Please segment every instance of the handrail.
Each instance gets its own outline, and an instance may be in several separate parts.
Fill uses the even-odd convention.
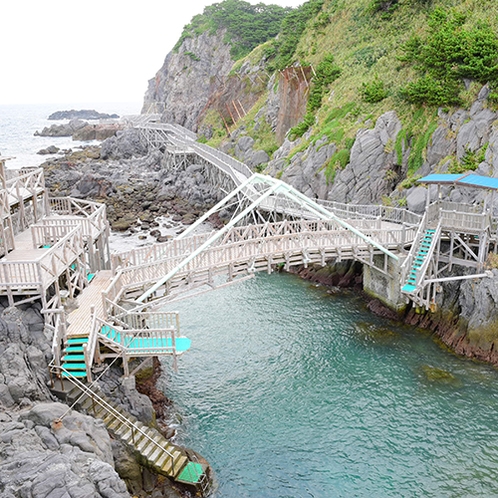
[[[418,270],[415,282],[415,287],[418,289],[422,279],[425,275],[432,256],[441,234],[441,221],[437,226],[433,236],[432,242],[429,248],[428,252],[425,257],[422,265]]]
[[[83,345],[84,354],[87,373],[87,378],[89,382],[92,382],[91,366],[93,365],[97,343],[98,334],[97,329],[97,318],[94,309],[92,309],[92,320],[87,343]]]
[[[52,342],[52,352],[55,363],[57,367],[60,367],[61,353],[61,342],[64,340],[66,331],[65,324],[65,318],[62,317],[60,313],[56,314],[55,324]]]
[[[170,459],[172,471],[174,471],[174,458],[171,453],[152,438],[143,430],[117,410],[115,408],[75,377],[68,371],[62,367],[58,367],[54,365],[51,367],[60,373],[65,373],[67,379],[81,391],[88,396],[99,405],[110,413],[126,426],[132,430],[132,434],[134,438],[134,431],[137,432],[154,445],[166,453]],[[61,420],[68,414],[70,409],[69,409],[58,419]]]
[[[422,236],[426,229],[427,225],[427,212],[425,212],[420,223],[419,227],[415,236],[414,241],[407,256],[399,268],[402,270],[402,281],[406,280],[407,269],[411,267],[415,256],[418,249],[419,242],[422,238]]]

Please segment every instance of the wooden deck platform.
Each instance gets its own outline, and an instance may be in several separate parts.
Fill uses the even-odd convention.
[[[108,286],[112,278],[112,270],[104,270],[98,272],[93,278],[91,282],[78,297],[78,308],[72,311],[67,318],[68,324],[67,333],[68,337],[74,336],[85,335],[89,334],[92,320],[91,311],[91,307],[94,306],[95,312],[98,317],[102,318],[103,314],[103,303],[101,294]]]

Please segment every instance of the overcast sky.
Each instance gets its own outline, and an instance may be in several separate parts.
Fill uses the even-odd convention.
[[[180,36],[183,27],[195,15],[202,12],[205,6],[216,2],[207,0],[86,0],[82,2],[73,2],[69,0],[0,0],[0,104],[45,103],[136,102],[141,102],[147,87],[147,81],[153,77]],[[305,0],[263,0],[265,4],[274,3],[285,6],[298,6]],[[254,5],[261,0],[247,0]]]

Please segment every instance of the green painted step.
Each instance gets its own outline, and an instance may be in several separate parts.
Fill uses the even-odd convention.
[[[81,371],[67,372],[62,371],[62,377],[67,377],[65,378],[73,377],[82,378],[86,378],[86,369],[85,371]]]
[[[83,351],[83,347],[81,346],[69,346],[64,349],[65,353],[82,353]]]
[[[65,363],[63,366],[64,369],[69,370],[85,370],[86,372],[86,364],[84,363],[76,363],[68,362],[70,363]]]
[[[189,484],[197,484],[200,480],[204,473],[204,470],[201,464],[194,462],[189,462],[184,468],[176,479],[177,481]]]
[[[72,345],[88,343],[88,337],[72,337],[67,340],[67,344]]]
[[[405,284],[402,288],[401,290],[404,292],[406,292],[410,293],[416,290],[416,287],[414,285],[410,284]]]
[[[64,356],[63,355],[62,360],[64,362],[84,361],[85,361],[85,356],[81,354],[68,354]]]

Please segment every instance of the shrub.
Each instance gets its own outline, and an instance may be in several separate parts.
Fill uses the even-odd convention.
[[[195,53],[188,51],[183,54],[189,57],[193,60],[196,61],[200,61],[200,57],[195,54]]]
[[[196,36],[207,31],[214,33],[219,29],[226,29],[225,41],[231,45],[231,55],[234,60],[238,60],[246,55],[259,45],[276,36],[279,32],[284,18],[294,10],[288,7],[285,8],[277,5],[268,5],[261,3],[254,5],[242,0],[224,0],[204,8],[203,14],[197,15],[192,18],[191,23],[185,26],[181,35],[173,50],[177,52],[185,39]]]
[[[406,86],[401,95],[410,102],[418,104],[426,103],[430,105],[451,105],[460,103],[460,92],[463,88],[463,78],[471,79],[483,84],[490,82],[495,85],[498,81],[498,36],[488,24],[482,22],[470,27],[465,27],[465,17],[453,11],[447,12],[440,8],[434,10],[429,19],[427,35],[423,38],[414,36],[404,45],[401,60],[412,65],[420,74],[420,78]]]
[[[398,0],[371,0],[369,7],[369,10],[373,13],[381,13],[383,17],[388,17],[398,6]]]
[[[377,103],[383,100],[388,96],[388,92],[385,87],[384,82],[377,77],[375,77],[374,80],[369,83],[363,83],[362,86],[361,92],[363,100],[368,103]]]
[[[282,70],[291,65],[294,60],[296,49],[309,21],[322,11],[324,0],[309,0],[296,9],[292,10],[283,20],[279,34],[272,42],[272,48],[269,47],[265,53],[269,57],[275,57],[269,67],[269,71],[278,70]],[[323,23],[326,17],[318,16],[317,22]]]

